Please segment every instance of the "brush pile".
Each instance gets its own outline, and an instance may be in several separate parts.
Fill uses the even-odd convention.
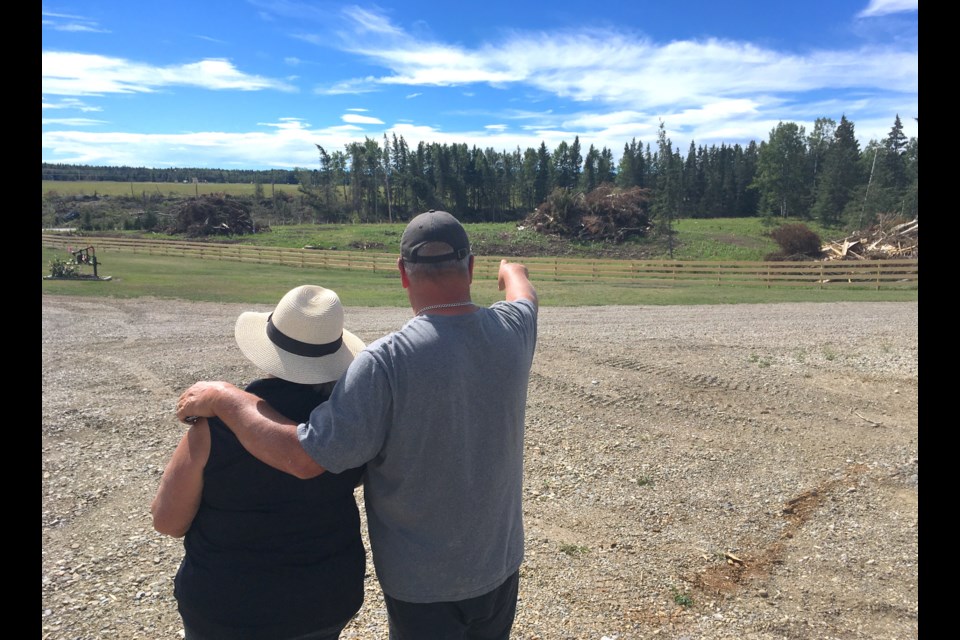
[[[822,249],[824,260],[867,260],[890,259],[918,259],[918,218],[906,222],[900,221],[889,223],[882,220],[877,224],[863,232],[858,231],[837,242],[825,243]]]

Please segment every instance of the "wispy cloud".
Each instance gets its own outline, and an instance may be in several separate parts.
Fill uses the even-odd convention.
[[[88,104],[85,102],[75,98],[64,98],[57,101],[42,100],[42,109],[45,110],[65,109],[76,110],[83,112],[95,112],[102,111],[102,107]]]
[[[105,124],[107,121],[85,118],[41,118],[41,125],[53,125],[68,126],[85,127]]]
[[[369,93],[381,90],[375,78],[369,77],[368,78],[344,80],[327,86],[319,86],[313,89],[313,93],[320,95],[349,95]]]
[[[870,0],[868,6],[858,14],[858,17],[874,17],[897,13],[918,11],[919,0]]]
[[[70,32],[110,33],[108,29],[101,27],[97,21],[83,16],[70,14],[52,12],[42,9],[42,27],[59,31]]]
[[[259,91],[264,90],[295,91],[294,87],[283,81],[244,73],[238,70],[228,59],[211,58],[184,64],[165,66],[157,66],[116,57],[70,52],[42,51],[41,93],[45,95],[91,96],[113,94],[150,93],[162,88],[178,86],[186,86],[217,90]]]
[[[228,44],[228,41],[204,35],[195,35],[197,39],[216,44],[224,45]]]
[[[417,86],[451,86],[481,84],[492,86],[525,85],[553,95],[581,102],[598,101],[609,105],[701,106],[710,102],[764,93],[790,94],[828,88],[906,91],[918,91],[918,52],[888,47],[812,51],[802,54],[781,52],[750,43],[717,39],[691,40],[658,43],[629,32],[590,30],[557,34],[523,32],[472,49],[449,44],[424,42],[385,24],[385,18],[373,19],[369,12],[362,12],[351,33],[353,37],[340,43],[343,48],[391,71],[386,75],[340,84],[342,93],[354,87],[369,90],[369,84]]]

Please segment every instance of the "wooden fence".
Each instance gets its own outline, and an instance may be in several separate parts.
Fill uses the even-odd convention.
[[[881,289],[918,289],[919,274],[918,259],[763,262],[732,261],[616,260],[529,257],[520,259],[528,268],[533,279],[544,280],[642,284],[648,286],[709,285],[743,287],[843,287]],[[266,247],[232,244],[127,238],[76,236],[42,232],[42,246],[63,249],[93,246],[101,252],[110,251],[211,260],[220,260],[321,269],[362,270],[395,274],[397,254]],[[501,256],[477,256],[474,273],[479,277],[495,277]]]

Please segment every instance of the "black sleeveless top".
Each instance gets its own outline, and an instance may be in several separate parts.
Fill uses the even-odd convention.
[[[185,556],[175,579],[175,595],[183,621],[199,634],[236,640],[273,640],[301,635],[348,620],[362,606],[365,557],[354,490],[363,473],[362,467],[337,474],[326,472],[311,480],[302,480],[264,464],[247,452],[229,429],[218,418],[210,421],[211,449],[204,476],[201,505],[184,540]],[[246,388],[293,421],[305,422],[313,409],[327,398],[310,385],[301,385],[273,378],[256,380]]]

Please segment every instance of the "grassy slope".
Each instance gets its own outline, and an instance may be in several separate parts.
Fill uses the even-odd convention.
[[[689,260],[760,261],[778,248],[768,233],[780,223],[770,224],[759,218],[739,218],[735,219],[691,219],[675,222],[673,250],[664,237],[636,238],[621,244],[573,241],[539,234],[514,222],[466,224],[476,255],[501,255],[522,257],[551,255],[586,258],[663,259]],[[246,236],[212,239],[217,242],[238,242],[249,245],[300,248],[305,246],[350,251],[396,252],[404,223],[383,224],[333,224],[273,225],[269,233]],[[824,229],[811,222],[805,222],[826,241],[846,235],[835,229]],[[168,238],[164,234],[152,237]]]

